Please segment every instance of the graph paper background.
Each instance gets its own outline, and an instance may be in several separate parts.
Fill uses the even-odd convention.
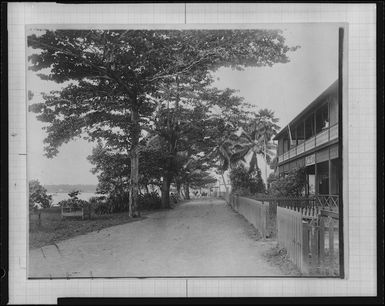
[[[58,297],[196,297],[219,296],[223,297],[258,296],[376,296],[376,69],[376,9],[374,4],[175,4],[140,4],[82,5],[10,3],[8,9],[9,69],[9,134],[18,134],[10,138],[9,151],[9,247],[9,285],[10,304],[54,304]],[[292,279],[288,278],[270,279],[136,279],[52,280],[27,280],[27,239],[26,120],[26,90],[25,25],[38,24],[82,25],[145,24],[176,24],[303,23],[308,22],[335,22],[348,24],[348,60],[344,109],[344,179],[344,202],[347,207],[344,216],[346,279]]]

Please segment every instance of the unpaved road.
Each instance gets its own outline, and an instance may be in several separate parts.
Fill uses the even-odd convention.
[[[230,209],[223,200],[213,199],[200,199],[184,203],[172,210],[156,212],[148,215],[145,219],[104,229],[99,231],[79,236],[45,247],[31,250],[29,256],[29,277],[135,277],[216,276],[279,276],[283,275],[279,268],[268,263],[261,253],[271,247],[271,242],[256,241],[254,229],[245,219]]]

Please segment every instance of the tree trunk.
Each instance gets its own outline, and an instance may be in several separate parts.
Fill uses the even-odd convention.
[[[176,180],[176,184],[177,192],[178,196],[181,197],[181,184],[179,180]]]
[[[266,186],[267,188],[267,154],[266,149],[267,151],[266,145],[267,147],[265,137],[264,139],[264,152],[265,168],[265,172]]]
[[[129,208],[129,217],[136,217],[140,215],[138,215],[137,204],[139,184],[139,139],[140,133],[139,114],[137,110],[133,109],[131,113],[131,122],[132,126],[131,135],[131,146],[130,155],[131,169],[130,173]]]
[[[170,208],[170,187],[171,183],[169,179],[166,177],[163,178],[163,179],[161,191],[161,208],[165,209]]]
[[[185,199],[189,200],[190,199],[189,188],[189,184],[187,183],[185,183],[184,186]]]
[[[221,172],[221,176],[226,190],[226,193],[228,193],[228,189],[224,176],[224,172]],[[220,190],[219,191],[220,193]]]

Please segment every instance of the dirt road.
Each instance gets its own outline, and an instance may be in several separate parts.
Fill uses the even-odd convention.
[[[230,209],[223,200],[213,199],[202,199],[184,203],[172,210],[156,212],[148,215],[145,219],[130,223],[115,226],[66,240],[59,243],[30,251],[29,277],[115,277],[210,276],[278,276],[283,275],[279,268],[268,263],[261,254],[272,246],[270,242],[256,241],[254,236],[255,232],[245,219]]]

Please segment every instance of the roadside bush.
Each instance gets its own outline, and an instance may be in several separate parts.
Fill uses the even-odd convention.
[[[180,198],[178,194],[172,193],[170,195],[170,200],[175,204],[177,204],[180,200]]]
[[[96,214],[108,214],[115,213],[124,212],[129,210],[129,196],[128,192],[123,194],[111,195],[107,197],[95,197],[95,199],[93,199],[94,203],[94,210]]]
[[[63,200],[58,203],[60,207],[64,207],[63,206],[72,208],[73,209],[80,209],[86,205],[89,204],[87,201],[79,199],[71,198],[72,199],[64,200]]]
[[[148,210],[159,209],[161,206],[161,199],[157,192],[151,192],[151,193],[139,195],[138,198],[138,209],[141,210]]]
[[[257,167],[252,172],[248,171],[242,164],[230,171],[230,179],[232,187],[233,193],[246,196],[253,195],[259,193],[265,193],[265,185],[261,177],[261,170]]]
[[[112,213],[112,208],[111,203],[108,203],[105,196],[101,196],[97,197],[92,197],[89,199],[89,203],[90,203],[93,210],[95,214],[100,215],[108,214]]]
[[[306,173],[304,167],[299,169],[295,169],[289,172],[284,176],[269,176],[269,194],[273,196],[283,197],[292,196],[294,197],[303,195],[306,185]]]

